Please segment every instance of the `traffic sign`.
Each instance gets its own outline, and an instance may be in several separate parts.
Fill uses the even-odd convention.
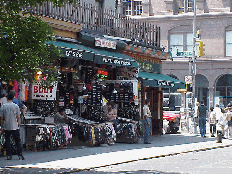
[[[178,50],[176,55],[179,56],[184,56],[189,57],[187,56],[192,56],[192,51],[188,51],[178,52]]]
[[[192,84],[192,76],[185,76],[185,83],[188,84]]]

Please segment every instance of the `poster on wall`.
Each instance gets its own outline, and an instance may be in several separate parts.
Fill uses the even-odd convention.
[[[45,88],[41,86],[40,87],[40,82],[34,82],[32,86],[32,99],[47,100],[52,100],[56,99],[56,97],[57,85],[52,86],[47,88]]]

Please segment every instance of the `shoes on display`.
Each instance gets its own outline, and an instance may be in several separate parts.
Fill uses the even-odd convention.
[[[12,160],[12,156],[7,156],[7,160]]]

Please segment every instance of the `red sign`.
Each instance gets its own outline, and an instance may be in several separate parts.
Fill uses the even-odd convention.
[[[48,100],[54,100],[56,97],[56,92],[57,86],[46,88],[43,87],[39,85],[35,84],[32,87],[32,99]]]
[[[34,86],[34,87],[33,91],[34,89],[34,94],[41,93],[52,93],[52,91],[53,87],[48,88],[44,88],[39,86]]]
[[[108,76],[108,72],[106,71],[101,71],[99,69],[97,74],[105,75]]]

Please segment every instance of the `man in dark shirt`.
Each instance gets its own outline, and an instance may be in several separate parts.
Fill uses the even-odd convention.
[[[207,108],[204,104],[204,101],[201,101],[201,104],[198,109],[199,114],[198,112],[199,118],[199,124],[201,137],[204,137],[205,139],[206,135],[206,124],[207,112]]]

